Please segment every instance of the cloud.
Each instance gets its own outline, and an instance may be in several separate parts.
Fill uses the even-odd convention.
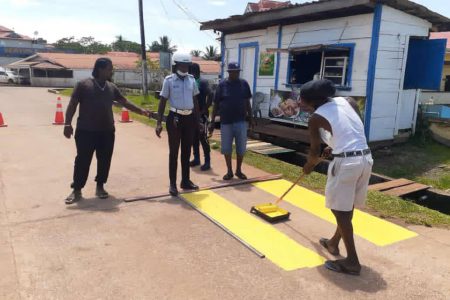
[[[208,3],[211,5],[219,6],[223,6],[226,5],[226,0],[208,0]]]

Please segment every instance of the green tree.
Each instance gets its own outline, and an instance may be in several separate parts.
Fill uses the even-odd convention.
[[[217,47],[215,47],[211,45],[212,46],[207,46],[204,53],[203,58],[203,59],[208,60],[220,60],[220,55],[218,54]]]
[[[70,36],[72,37],[65,37],[58,40],[54,43],[54,46],[58,49],[67,50],[71,50],[75,52],[82,53],[83,53],[83,47],[79,42],[75,40],[74,36]]]
[[[132,52],[136,53],[141,54],[141,45],[138,43],[130,41],[123,39],[122,35],[118,35],[120,36],[116,36],[116,40],[111,44],[111,48],[115,51],[128,52]]]
[[[202,53],[202,51],[200,50],[192,50],[190,54],[195,57],[200,57]]]
[[[54,45],[57,49],[68,50],[78,53],[91,54],[102,54],[106,53],[111,50],[110,46],[106,44],[101,43],[97,41],[95,41],[94,37],[88,36],[90,37],[83,37],[77,41],[72,35],[71,37],[67,37],[57,40]]]
[[[149,45],[149,48],[151,52],[166,52],[173,53],[177,51],[177,46],[175,45],[171,46],[171,40],[167,37],[169,36],[161,36],[160,38],[159,36],[159,41],[153,41],[151,45]]]

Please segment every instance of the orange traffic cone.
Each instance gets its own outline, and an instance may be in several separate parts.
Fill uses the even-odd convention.
[[[57,107],[55,116],[55,120],[53,124],[56,125],[63,125],[65,124],[64,120],[63,107],[62,109],[61,97],[58,97],[57,100]]]
[[[124,123],[132,122],[132,120],[130,120],[129,111],[125,108],[123,106],[122,110],[121,119],[119,122]]]
[[[5,123],[3,119],[2,113],[0,113],[0,127],[6,127],[9,125],[5,124]]]

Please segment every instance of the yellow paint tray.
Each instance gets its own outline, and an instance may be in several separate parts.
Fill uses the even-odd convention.
[[[258,216],[271,223],[274,223],[289,219],[290,214],[291,213],[286,210],[279,207],[271,203],[265,203],[267,204],[262,204],[254,206],[251,208],[250,212]]]

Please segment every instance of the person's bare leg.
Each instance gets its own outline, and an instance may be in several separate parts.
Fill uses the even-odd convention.
[[[338,225],[334,234],[333,237],[328,240],[327,245],[330,252],[334,252],[339,251],[339,244],[341,240],[342,236]],[[353,216],[353,209],[351,212],[351,219]]]
[[[338,225],[334,234],[333,237],[326,242],[328,251],[331,253],[339,253],[339,244],[341,239],[341,235]]]
[[[349,270],[356,271],[360,271],[361,267],[356,250],[354,241],[352,221],[353,214],[353,210],[349,212],[338,211],[332,210],[333,214],[335,215],[338,226],[340,232],[339,232],[344,242],[346,248],[347,254],[347,258],[340,261],[340,263],[344,266]]]
[[[242,173],[242,165],[244,156],[242,155],[238,155],[236,156],[237,158],[237,162],[236,173]]]
[[[230,154],[224,154],[225,162],[226,160],[227,170],[227,174],[224,175],[223,179],[226,180],[230,180],[234,175],[233,176],[232,161],[232,155]]]

